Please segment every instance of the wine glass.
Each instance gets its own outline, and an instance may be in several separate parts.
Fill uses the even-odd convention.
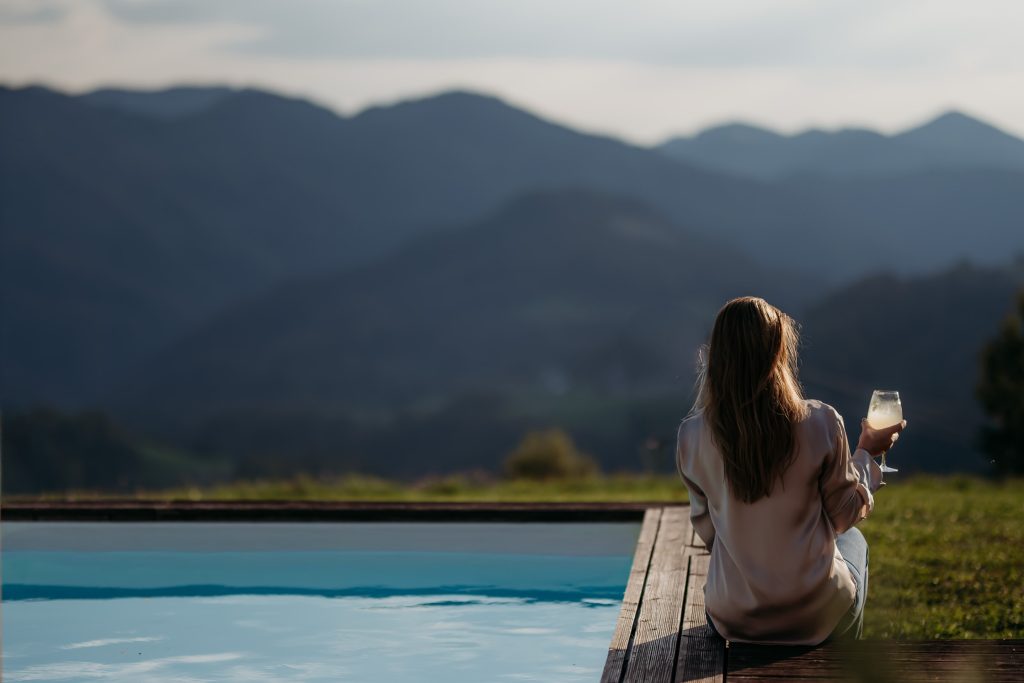
[[[867,416],[868,426],[874,429],[882,429],[893,426],[901,422],[903,418],[902,408],[898,391],[875,390],[872,395]],[[880,468],[882,472],[897,472],[899,469],[887,467],[885,459],[886,454],[884,450],[881,456]]]

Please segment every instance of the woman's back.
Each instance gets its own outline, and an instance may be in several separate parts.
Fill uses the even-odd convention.
[[[856,587],[848,567],[836,547],[835,537],[867,515],[873,503],[871,491],[876,489],[881,477],[866,451],[859,450],[851,457],[842,418],[830,405],[807,399],[807,414],[794,425],[795,456],[773,485],[768,495],[746,504],[733,495],[728,484],[721,455],[701,410],[684,420],[678,431],[677,466],[691,494],[691,517],[698,533],[712,549],[705,596],[707,609],[718,632],[732,640],[802,644],[816,644],[826,639],[855,601]]]

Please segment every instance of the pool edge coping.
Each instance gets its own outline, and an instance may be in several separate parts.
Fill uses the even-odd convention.
[[[0,508],[0,521],[138,521],[142,522],[263,521],[385,521],[424,522],[457,521],[573,522],[641,521],[648,508],[683,506],[687,503],[645,502],[433,502],[313,501],[232,502],[202,501],[82,501],[4,503]]]

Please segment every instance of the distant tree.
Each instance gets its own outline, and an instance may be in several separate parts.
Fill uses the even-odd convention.
[[[529,432],[517,447],[505,460],[504,467],[506,476],[513,479],[524,479],[537,480],[579,478],[593,475],[598,472],[598,466],[591,456],[582,453],[577,449],[570,436],[563,430],[555,428],[541,431]]]
[[[997,472],[1002,475],[1013,474],[1024,474],[1024,289],[1018,295],[1015,312],[1008,316],[996,337],[990,341],[981,353],[981,376],[977,388],[977,395],[990,422],[981,429],[981,446],[994,463]]]

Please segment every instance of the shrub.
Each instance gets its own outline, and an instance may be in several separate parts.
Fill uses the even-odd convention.
[[[597,474],[599,469],[593,458],[579,451],[568,434],[560,429],[549,429],[528,433],[513,452],[506,459],[503,466],[507,478],[537,480],[583,478]]]

